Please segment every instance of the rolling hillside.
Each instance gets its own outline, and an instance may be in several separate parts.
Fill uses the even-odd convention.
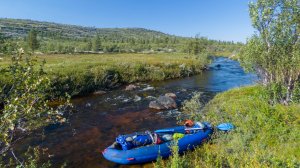
[[[81,38],[92,37],[97,34],[102,37],[128,38],[138,38],[136,37],[151,38],[168,37],[172,36],[167,34],[157,31],[150,30],[142,28],[101,28],[87,27],[72,25],[54,23],[20,19],[12,19],[0,18],[0,29],[3,34],[8,37],[25,37],[31,29],[35,29],[40,34],[45,37],[50,37],[59,35],[60,37],[71,38]]]
[[[102,28],[88,27],[47,22],[19,19],[0,18],[0,40],[1,42],[1,36],[9,39],[3,44],[0,43],[0,53],[9,53],[15,51],[17,44],[26,48],[26,38],[31,30],[36,30],[38,39],[40,45],[37,51],[44,53],[62,53],[96,53],[100,52],[113,53],[121,53],[143,52],[147,53],[160,52],[166,52],[197,53],[199,54],[205,50],[214,55],[230,55],[238,51],[242,44],[231,42],[212,40],[202,37],[193,38],[171,35],[157,31],[140,28]]]

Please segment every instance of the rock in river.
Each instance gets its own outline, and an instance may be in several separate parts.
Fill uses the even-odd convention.
[[[141,100],[143,98],[139,97],[141,96],[135,95],[134,100],[134,102],[137,102]]]
[[[169,97],[175,100],[177,98],[176,94],[172,93],[166,93],[165,96]]]
[[[170,97],[166,96],[159,96],[157,100],[153,101],[150,102],[149,107],[150,108],[161,110],[168,109],[173,109],[177,108],[177,105],[174,99]]]
[[[135,85],[131,84],[127,86],[126,86],[125,90],[128,91],[136,89],[138,87]]]

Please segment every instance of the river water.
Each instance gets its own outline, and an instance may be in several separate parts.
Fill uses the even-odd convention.
[[[108,92],[103,95],[91,95],[75,98],[72,100],[75,110],[70,117],[68,123],[61,125],[53,125],[45,128],[42,136],[37,134],[24,139],[23,144],[27,144],[19,147],[20,151],[24,150],[29,146],[37,146],[43,147],[44,159],[50,159],[54,167],[66,162],[68,167],[129,167],[116,164],[105,160],[100,152],[107,146],[111,144],[119,134],[124,134],[139,131],[152,130],[176,125],[176,116],[178,116],[180,110],[174,110],[166,111],[152,110],[148,108],[149,102],[154,98],[169,92],[176,93],[177,97],[177,101],[180,105],[184,100],[190,99],[193,92],[198,91],[202,92],[202,98],[206,101],[212,99],[215,94],[236,87],[252,84],[257,80],[257,76],[253,74],[245,73],[238,62],[222,57],[215,57],[208,70],[199,75],[178,79],[160,82],[142,83],[137,84],[139,88],[132,91],[125,91],[124,87]],[[130,167],[151,167],[151,163],[147,165],[138,165]]]

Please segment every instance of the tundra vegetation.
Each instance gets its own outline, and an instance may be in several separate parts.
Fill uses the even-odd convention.
[[[45,61],[46,63],[44,69],[49,79],[52,90],[48,94],[53,99],[66,93],[72,96],[86,94],[98,90],[105,90],[115,88],[122,84],[135,82],[148,81],[157,81],[188,76],[201,73],[205,67],[209,62],[205,53],[200,55],[176,54],[165,53],[155,54],[144,54],[124,53],[122,54],[91,54],[69,55],[46,55],[35,57],[39,62]],[[1,83],[9,85],[14,82],[8,74],[3,73],[0,75]],[[11,62],[11,58],[7,57],[0,62],[1,67],[6,67],[10,65]]]
[[[181,157],[176,153],[168,160],[160,160],[153,166],[160,167],[199,167],[199,165],[207,167],[299,167],[299,105],[300,97],[299,74],[300,70],[299,17],[300,2],[296,0],[257,0],[249,5],[253,25],[257,30],[257,34],[248,40],[245,46],[239,43],[212,40],[202,37],[187,38],[169,35],[160,32],[143,29],[104,29],[90,28],[27,20],[7,19],[0,19],[1,26],[0,39],[0,88],[0,147],[1,153],[0,166],[23,167],[49,167],[50,163],[39,163],[39,148],[31,149],[25,156],[17,156],[14,152],[14,144],[18,142],[22,136],[29,134],[38,128],[53,123],[65,122],[64,113],[69,97],[75,95],[84,94],[101,89],[111,89],[121,84],[142,81],[161,80],[181,77],[200,73],[208,62],[208,55],[226,54],[234,54],[239,53],[239,59],[245,68],[257,71],[261,77],[263,84],[231,90],[218,95],[204,107],[201,101],[201,94],[196,93],[193,99],[184,103],[183,111],[193,119],[210,121],[215,125],[222,122],[232,122],[237,128],[233,131],[228,133],[216,132],[211,141]],[[64,99],[67,103],[57,108],[48,107],[50,99]],[[179,150],[174,145],[173,152]]]
[[[115,88],[122,84],[143,81],[163,80],[187,76],[195,74],[201,73],[205,67],[209,62],[208,57],[208,48],[210,40],[201,37],[183,39],[178,46],[188,41],[193,42],[193,47],[189,47],[186,52],[179,52],[175,51],[171,48],[160,48],[169,45],[171,36],[175,42],[176,37],[142,29],[133,29],[133,30],[121,29],[115,30],[121,32],[126,36],[131,33],[135,38],[126,37],[123,43],[119,36],[114,37],[114,34],[109,34],[110,30],[105,31],[102,35],[107,33],[110,37],[103,37],[99,31],[94,35],[87,34],[88,37],[75,37],[69,36],[70,31],[64,35],[50,35],[39,29],[26,29],[26,25],[19,30],[18,24],[1,29],[0,43],[1,53],[0,68],[1,72],[0,77],[0,133],[0,147],[1,153],[0,166],[17,167],[50,167],[51,163],[40,163],[39,158],[41,153],[39,148],[29,148],[27,154],[22,155],[15,153],[14,145],[24,137],[30,134],[37,129],[50,124],[54,124],[66,122],[65,116],[65,108],[68,107],[68,101],[71,96],[89,93],[100,89],[102,90]],[[143,35],[148,33],[154,36],[153,46],[158,48],[153,52],[144,49]],[[58,107],[50,107],[51,101],[63,101],[62,105]],[[74,48],[81,45],[81,44],[87,42],[87,49]],[[16,20],[2,19],[1,21],[21,22],[24,20]],[[138,53],[134,46],[140,46],[143,50]],[[125,47],[115,50],[110,47]],[[57,48],[52,46],[52,44],[59,44]],[[47,48],[42,48],[49,45],[52,47]],[[237,45],[228,42],[228,45]],[[154,34],[159,34],[158,38]],[[177,47],[176,42],[173,46]],[[126,47],[130,48],[127,52]],[[26,35],[22,36],[24,32]]]
[[[200,73],[209,62],[208,56],[212,54],[231,54],[239,51],[242,44],[230,42],[211,40],[198,35],[193,38],[180,37],[166,34],[160,32],[144,29],[135,28],[119,29],[101,29],[34,21],[29,20],[9,19],[0,19],[1,26],[0,47],[1,58],[0,65],[5,67],[9,65],[11,59],[9,55],[17,53],[18,47],[22,47],[26,51],[32,51],[39,61],[45,59],[46,63],[45,71],[50,79],[52,88],[50,97],[54,99],[57,96],[64,95],[66,91],[70,96],[86,94],[101,89],[111,89],[120,86],[121,84],[142,81],[149,81],[169,79],[188,76]],[[3,84],[10,84],[8,75],[0,74],[0,78]]]
[[[215,125],[225,122],[231,122],[236,126],[235,130],[227,133],[216,131],[209,142],[179,158],[176,153],[168,160],[158,162],[153,165],[156,167],[201,167],[234,167],[300,167],[299,141],[300,137],[299,131],[300,127],[299,121],[300,117],[299,90],[300,76],[300,50],[299,46],[300,24],[299,20],[300,8],[299,0],[259,0],[249,4],[250,11],[250,15],[253,25],[257,30],[257,34],[250,38],[239,54],[239,59],[244,67],[249,70],[256,71],[261,78],[262,83],[257,85],[239,88],[224,92],[219,94],[203,108],[201,101],[201,97],[197,92],[191,100],[184,103],[183,111],[191,118],[195,120],[208,121]]]
[[[191,168],[198,167],[299,167],[300,164],[299,159],[300,155],[299,150],[299,131],[300,127],[299,122],[299,114],[300,104],[291,104],[288,106],[278,103],[271,106],[269,102],[270,98],[264,86],[260,85],[254,85],[235,89],[219,94],[205,106],[199,115],[191,115],[191,119],[210,122],[215,126],[221,123],[230,122],[235,125],[235,129],[227,133],[216,130],[213,135],[210,141],[198,147],[192,152],[188,152],[180,157],[176,154],[171,157],[167,160],[160,160],[153,165],[156,167],[187,167]],[[186,103],[187,109],[197,111],[199,106],[190,106]],[[191,101],[195,102],[199,101],[197,94]],[[183,112],[190,114],[188,110]]]
[[[193,38],[183,37],[171,35],[156,31],[139,28],[97,28],[68,25],[28,20],[14,19],[0,19],[1,30],[0,31],[0,39],[4,40],[0,45],[0,53],[6,54],[17,50],[19,48],[14,44],[19,44],[32,50],[32,44],[36,44],[35,43],[31,35],[36,36],[39,45],[35,45],[34,50],[40,54],[52,54],[97,53],[162,53],[200,53],[201,50],[205,49],[210,55],[223,54],[228,54],[230,55],[238,52],[243,44],[239,43],[225,41],[211,40],[198,35]],[[27,43],[31,41],[34,43]]]

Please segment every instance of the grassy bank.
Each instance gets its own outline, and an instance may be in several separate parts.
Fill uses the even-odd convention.
[[[100,89],[110,89],[118,86],[122,84],[144,81],[158,81],[168,79],[183,77],[199,73],[201,72],[203,68],[209,61],[204,57],[198,57],[181,54],[165,53],[163,54],[88,54],[70,55],[66,54],[62,55],[44,55],[38,56],[38,60],[46,60],[45,70],[51,79],[53,90],[50,92],[54,95],[60,95],[67,91],[71,96],[75,95],[85,94]],[[10,58],[6,57],[0,61],[0,66],[6,66],[10,63]],[[9,83],[9,78],[0,75],[1,80]]]
[[[231,90],[217,95],[204,109],[203,114],[195,117],[195,119],[209,121],[216,125],[223,122],[232,122],[237,127],[234,131],[227,133],[217,132],[213,137],[210,143],[205,144],[194,151],[187,154],[179,158],[174,157],[164,162],[157,163],[156,167],[172,167],[176,166],[193,167],[220,167],[300,167],[300,141],[299,143],[300,135],[300,104],[293,104],[289,106],[285,106],[278,104],[271,106],[268,102],[268,97],[264,94],[264,90],[262,86],[251,86]]]

